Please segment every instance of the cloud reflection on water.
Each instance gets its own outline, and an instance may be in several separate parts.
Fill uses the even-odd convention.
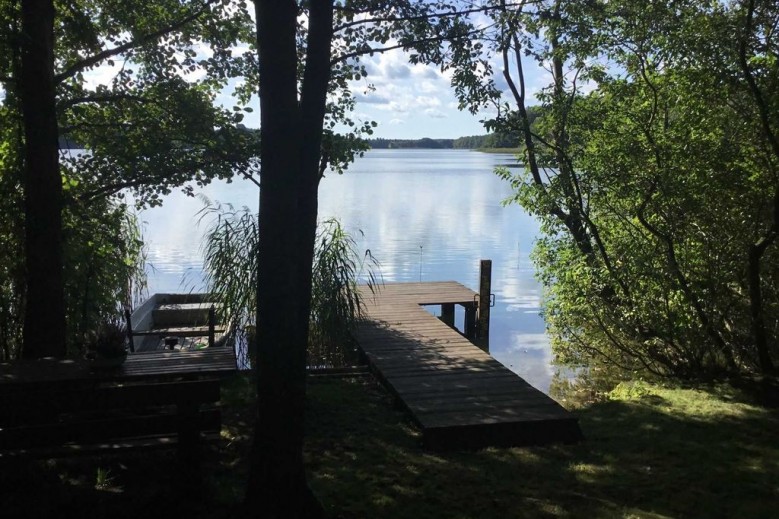
[[[369,249],[381,264],[381,273],[385,281],[454,280],[478,290],[479,259],[493,259],[493,289],[497,305],[492,309],[491,352],[499,360],[544,392],[548,390],[552,375],[551,354],[540,314],[541,294],[529,257],[538,228],[537,222],[516,205],[502,206],[501,202],[511,194],[510,187],[493,173],[494,166],[511,160],[511,156],[456,150],[372,150],[359,160],[343,175],[329,173],[320,186],[320,218],[337,217],[355,237],[361,250]],[[202,289],[200,242],[205,228],[197,226],[195,214],[202,208],[202,202],[174,192],[165,202],[165,206],[143,213],[149,245],[149,261],[158,269],[150,274],[150,292]],[[202,190],[209,199],[257,210],[257,188],[248,182],[237,180],[231,184],[215,183]]]

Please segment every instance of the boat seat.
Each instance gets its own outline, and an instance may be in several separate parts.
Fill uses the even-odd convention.
[[[157,327],[174,327],[192,323],[195,324],[208,324],[210,307],[216,307],[215,303],[188,303],[186,304],[164,304],[152,310],[152,317],[153,321]]]
[[[135,336],[153,335],[162,336],[189,337],[208,336],[209,332],[209,326],[181,326],[179,327],[155,327],[147,331],[134,331],[131,333]],[[225,326],[215,326],[214,333],[218,334],[226,331]]]

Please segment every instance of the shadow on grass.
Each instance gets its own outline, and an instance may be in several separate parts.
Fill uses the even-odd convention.
[[[472,453],[433,454],[420,449],[418,432],[407,424],[405,416],[392,408],[387,396],[377,385],[339,380],[310,386],[308,462],[314,489],[333,517],[455,517],[459,518],[566,517],[774,517],[779,496],[779,447],[777,440],[779,421],[775,412],[737,402],[731,395],[691,390],[655,390],[635,400],[602,402],[578,411],[587,441],[578,445],[529,448],[487,449]]]
[[[0,465],[0,500],[2,507],[0,515],[3,519],[28,518],[80,517],[122,519],[137,519],[143,517],[185,517],[189,518],[224,517],[226,510],[218,506],[211,491],[196,495],[183,495],[174,490],[181,475],[175,470],[176,464],[175,452],[148,451],[140,453],[84,457],[59,460],[14,462],[3,461]],[[207,453],[203,458],[210,464],[215,464],[214,453]]]
[[[581,444],[437,454],[422,450],[420,434],[386,391],[369,377],[354,379],[319,379],[308,387],[306,460],[313,489],[333,518],[396,518],[647,517],[748,518],[775,517],[779,495],[779,413],[746,403],[736,391],[720,387],[705,391],[648,387],[633,399],[602,402],[577,410],[587,440]],[[0,517],[192,517],[228,517],[243,495],[246,478],[245,460],[251,433],[250,383],[247,376],[238,376],[223,392],[223,442],[203,454],[207,493],[185,499],[173,495],[176,452],[159,452],[101,458],[86,458],[13,467],[0,462]],[[98,468],[108,471],[103,488],[96,488]]]
[[[26,460],[0,459],[0,519],[26,518],[77,517],[124,519],[185,517],[189,519],[231,517],[245,492],[246,472],[243,460],[248,450],[251,427],[251,409],[249,405],[252,386],[248,376],[240,375],[227,382],[223,394],[223,439],[215,444],[204,445],[201,450],[202,475],[205,483],[197,492],[191,491],[192,475],[180,473],[175,449],[128,452],[51,460]]]

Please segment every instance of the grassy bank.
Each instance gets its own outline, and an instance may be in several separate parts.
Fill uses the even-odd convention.
[[[434,454],[419,449],[419,434],[376,383],[367,378],[318,380],[309,386],[307,461],[312,487],[333,518],[406,518],[623,517],[775,517],[779,496],[779,412],[748,403],[741,393],[729,388],[673,389],[641,385],[622,385],[605,401],[587,405],[577,411],[587,440],[581,444]],[[172,453],[49,462],[12,474],[6,471],[1,482],[5,517],[34,517],[90,510],[89,516],[136,517],[151,511],[189,517],[228,517],[243,493],[246,469],[244,459],[252,429],[247,397],[252,393],[247,378],[235,378],[225,396],[223,444],[204,455],[207,489],[196,502],[171,499]]]
[[[349,517],[507,518],[522,517],[775,517],[779,494],[779,417],[776,412],[744,403],[737,392],[722,387],[709,390],[669,389],[647,386],[623,386],[612,394],[612,399],[578,411],[587,441],[579,445],[515,449],[489,449],[474,453],[430,454],[419,449],[417,432],[388,403],[382,391],[353,382],[334,382],[313,387],[311,399],[311,438],[307,451],[314,489],[334,516]]]

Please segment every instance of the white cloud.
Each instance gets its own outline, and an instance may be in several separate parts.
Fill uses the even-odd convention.
[[[408,78],[411,74],[409,66],[405,64],[390,64],[386,66],[385,71],[386,77],[393,79],[403,79]]]
[[[124,61],[118,60],[112,65],[110,65],[106,62],[99,66],[85,73],[84,75],[86,87],[89,89],[93,89],[100,85],[109,85],[111,82],[122,69],[125,65]]]
[[[441,102],[439,98],[427,96],[418,96],[413,100],[417,106],[424,107],[437,107],[441,106]]]
[[[477,115],[459,111],[459,104],[450,83],[453,72],[450,68],[442,72],[437,67],[408,63],[408,54],[399,49],[365,58],[363,62],[367,72],[367,77],[351,84],[352,92],[363,92],[367,85],[373,85],[375,90],[357,95],[358,109],[366,113],[380,124],[375,135],[390,138],[417,138],[426,137],[453,138],[465,135],[483,134],[485,130],[479,120],[489,118],[489,109]],[[533,96],[546,82],[546,78],[540,78],[533,64],[528,63],[526,78],[528,82],[528,92]],[[500,78],[502,63],[496,60],[492,65],[496,80]]]
[[[407,113],[414,110],[422,112],[428,108],[441,106],[440,95],[451,96],[448,81],[433,67],[420,64],[409,64],[407,55],[399,49],[367,58],[364,63],[368,77],[350,85],[354,91],[361,91],[368,83],[375,87],[374,92],[368,92],[355,96],[359,102],[371,104],[379,110],[395,113]]]
[[[424,78],[432,80],[436,80],[442,77],[435,67],[429,66],[418,66],[413,69],[414,75]]]

